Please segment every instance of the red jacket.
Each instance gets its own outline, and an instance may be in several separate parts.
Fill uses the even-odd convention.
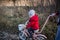
[[[27,23],[27,28],[31,28],[30,27],[35,30],[39,29],[39,20],[37,15],[35,14],[34,16],[30,18],[28,25]]]

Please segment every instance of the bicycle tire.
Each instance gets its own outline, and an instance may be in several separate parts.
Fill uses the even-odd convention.
[[[46,40],[47,37],[44,35],[39,33],[39,35],[38,33],[35,39],[38,40]]]
[[[26,36],[23,32],[19,32],[19,39],[22,40],[26,40]]]

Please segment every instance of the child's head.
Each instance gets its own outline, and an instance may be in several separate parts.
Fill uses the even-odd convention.
[[[31,17],[35,15],[35,10],[31,9],[33,10],[30,10],[28,13],[30,18]]]

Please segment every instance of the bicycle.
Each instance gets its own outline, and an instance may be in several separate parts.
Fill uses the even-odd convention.
[[[19,24],[18,28],[20,28],[19,31],[19,36],[20,40],[32,40],[30,39],[29,38],[29,34],[27,30],[27,28],[26,30],[24,26],[26,25],[22,24]],[[45,35],[38,33],[37,34],[36,33],[32,39],[33,40],[46,40],[47,37]]]

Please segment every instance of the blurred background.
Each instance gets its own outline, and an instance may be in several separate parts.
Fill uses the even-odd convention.
[[[58,10],[60,9],[59,2],[60,4],[59,0],[0,0],[0,31],[3,32],[7,32],[11,34],[18,34],[18,26],[17,28],[18,24],[24,24],[28,19],[28,12],[30,9],[34,9],[38,15],[39,17],[39,22],[41,27],[42,27],[44,23],[48,16],[49,15],[52,13],[53,13]],[[54,40],[55,38],[56,33],[57,29],[57,22],[56,21],[57,17],[51,17],[48,22],[45,28],[44,27],[44,31],[41,33],[44,34],[47,36],[47,40]],[[40,29],[41,29],[41,28],[40,27]]]

